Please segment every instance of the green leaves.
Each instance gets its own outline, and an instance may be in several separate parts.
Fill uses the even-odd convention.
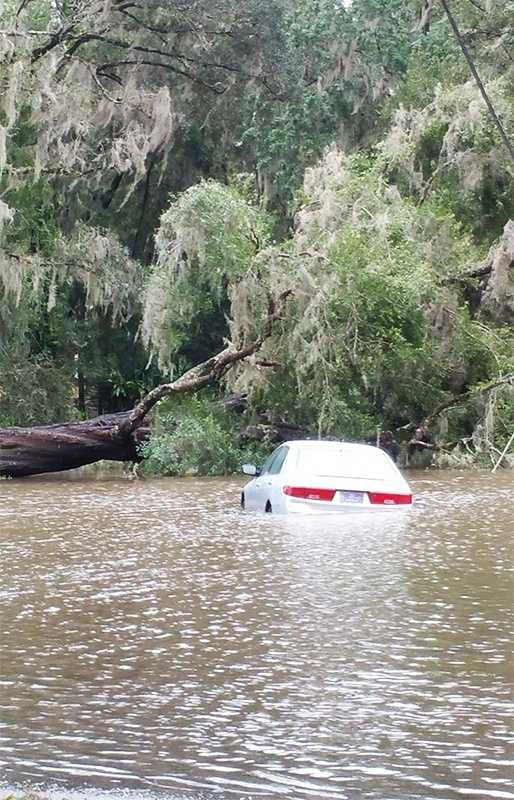
[[[180,402],[175,400],[172,411],[162,411],[151,439],[141,447],[145,474],[186,476],[191,475],[222,475],[236,472],[245,461],[261,460],[254,453],[237,445],[235,432],[238,421],[205,399],[189,398]]]
[[[208,322],[222,332],[225,326],[224,317],[228,302],[228,289],[235,286],[252,271],[259,275],[261,268],[255,256],[270,242],[271,218],[266,213],[249,203],[238,189],[211,181],[203,181],[182,194],[163,215],[156,238],[157,260],[146,290],[143,329],[144,340],[156,351],[161,364],[168,365],[175,358],[183,340],[181,332],[193,330],[200,321]]]

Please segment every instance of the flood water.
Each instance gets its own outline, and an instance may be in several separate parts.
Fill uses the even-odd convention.
[[[60,799],[80,790],[95,798],[104,790],[123,796],[203,799],[248,798],[391,800],[474,798],[514,800],[514,535],[513,472],[497,475],[419,472],[413,479],[417,502],[412,512],[300,518],[244,514],[237,509],[241,480],[82,481],[38,480],[0,483],[0,660],[0,787],[56,787]]]

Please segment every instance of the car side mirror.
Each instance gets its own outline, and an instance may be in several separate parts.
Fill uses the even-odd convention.
[[[260,475],[260,471],[255,465],[251,464],[245,464],[242,466],[242,470],[243,474],[253,477],[256,477]]]

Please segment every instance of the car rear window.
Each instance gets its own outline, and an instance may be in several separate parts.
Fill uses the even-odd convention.
[[[365,478],[375,480],[386,479],[396,476],[396,469],[384,453],[380,450],[363,451],[344,448],[339,449],[335,448],[306,448],[299,451],[297,466],[300,471],[322,477],[332,477]]]

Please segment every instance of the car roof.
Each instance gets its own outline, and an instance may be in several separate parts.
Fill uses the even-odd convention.
[[[320,439],[318,440],[310,439],[304,440],[293,440],[285,442],[280,446],[286,446],[292,448],[315,448],[320,447],[325,448],[356,450],[379,452],[384,452],[372,445],[336,440],[326,440]]]

